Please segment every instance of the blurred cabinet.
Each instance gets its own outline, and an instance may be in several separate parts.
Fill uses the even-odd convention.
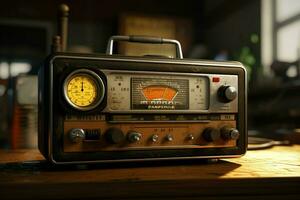
[[[194,29],[192,21],[189,19],[182,18],[161,16],[141,15],[128,14],[124,14],[120,16],[119,23],[119,31],[118,31],[120,35],[134,35],[153,36],[174,39],[178,40],[181,44],[183,49],[183,53],[186,53],[192,44],[193,38]],[[134,55],[138,56],[149,55],[160,55],[170,57],[176,57],[175,48],[173,45],[165,44],[162,45],[158,44],[153,45],[151,44],[142,44],[121,42],[119,46],[119,49],[118,53],[128,55]]]

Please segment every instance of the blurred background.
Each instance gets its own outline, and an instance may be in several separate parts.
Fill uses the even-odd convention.
[[[107,1],[87,0],[51,0],[35,1],[7,0],[1,2],[0,13],[0,148],[10,149],[25,148],[37,148],[37,73],[45,58],[50,53],[52,37],[56,34],[57,18],[57,8],[62,2],[70,6],[68,52],[86,52],[105,53],[107,39],[112,35],[146,35],[177,39],[182,43],[184,58],[224,60],[237,60],[241,62],[247,67],[249,82],[249,113],[248,118],[250,134],[279,139],[289,138],[294,142],[299,142],[300,112],[300,0],[254,0],[250,1],[232,0],[192,0],[178,1],[166,0],[162,1],[156,0],[111,0]],[[159,54],[169,56],[174,56],[174,50],[172,46],[165,45],[161,46],[141,45],[125,43],[118,45],[118,53],[132,55]]]

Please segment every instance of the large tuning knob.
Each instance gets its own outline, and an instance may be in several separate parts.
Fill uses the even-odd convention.
[[[107,130],[106,131],[104,134],[105,139],[110,143],[114,144],[118,144],[122,143],[125,139],[125,135],[124,135],[123,131],[118,128],[116,128],[112,127]]]
[[[225,85],[221,86],[218,90],[218,96],[220,100],[221,101],[225,103],[232,101],[236,98],[237,94],[237,91],[235,87],[231,86],[226,86]]]
[[[213,128],[207,128],[203,131],[202,136],[207,142],[213,142],[219,139],[220,137],[220,133],[219,129]]]
[[[240,134],[238,130],[234,128],[224,127],[222,128],[221,129],[221,137],[225,140],[237,140],[239,138]]]

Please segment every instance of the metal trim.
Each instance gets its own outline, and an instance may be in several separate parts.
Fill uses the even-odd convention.
[[[135,121],[117,120],[119,121],[108,120],[109,123],[129,123],[127,124],[135,123],[139,124],[140,123],[208,123],[212,121],[210,120],[185,120],[181,121],[169,120],[153,121]]]
[[[108,57],[106,58],[93,57],[77,56],[57,55],[53,56],[50,61],[51,63],[54,59],[61,58],[73,58],[91,60],[115,61],[126,62],[132,62],[153,63],[172,64],[189,65],[193,65],[210,66],[221,65],[225,67],[242,68],[246,69],[245,68],[242,64],[242,63],[235,61],[228,61],[224,62],[220,61],[200,60],[185,60],[185,63],[182,63],[182,60],[174,59],[159,59],[151,60],[142,58],[144,57],[120,58],[114,58],[105,54],[103,55]]]
[[[61,162],[54,160],[52,156],[50,157],[52,162],[55,164],[83,164],[102,163],[110,163],[129,162],[134,162],[139,161],[137,162],[150,161],[156,161],[171,160],[175,160],[182,159],[180,160],[196,159],[200,159],[198,158],[205,159],[212,159],[231,158],[235,158],[243,156],[245,154],[241,154],[239,155],[232,155],[214,156],[197,156],[191,157],[193,156],[187,157],[177,157],[159,158],[150,158],[132,159],[128,159],[110,160],[103,160],[85,161],[75,161],[65,162]]]
[[[111,36],[109,39],[107,46],[106,54],[109,55],[113,55],[113,45],[114,41],[119,41],[136,42],[143,43],[162,44],[174,44],[176,47],[176,54],[179,59],[183,59],[183,55],[181,45],[179,41],[172,39],[163,38],[157,37],[139,36],[130,36],[118,35],[114,35],[116,36]]]

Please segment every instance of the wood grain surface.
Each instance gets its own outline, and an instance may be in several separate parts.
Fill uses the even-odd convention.
[[[218,197],[225,199],[299,199],[300,195],[300,145],[275,147],[267,150],[249,151],[245,156],[240,158],[226,159],[214,163],[197,160],[162,162],[152,162],[94,165],[73,165],[57,167],[49,165],[37,150],[0,151],[0,195],[1,199],[94,199],[98,198],[105,199],[194,199],[201,197],[208,199],[214,199]]]

